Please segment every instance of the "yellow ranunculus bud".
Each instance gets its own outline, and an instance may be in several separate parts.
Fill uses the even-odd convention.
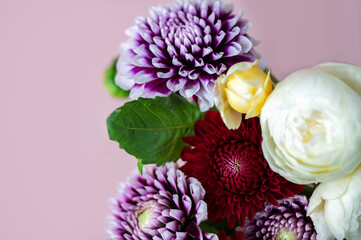
[[[230,68],[225,76],[222,76],[217,79],[217,86],[215,103],[220,112],[223,119],[226,125],[229,129],[235,129],[239,127],[242,120],[242,114],[246,114],[246,118],[249,118],[259,116],[262,108],[267,98],[272,91],[273,88],[269,71],[266,75],[258,66],[258,60],[254,62],[241,62],[234,65]]]

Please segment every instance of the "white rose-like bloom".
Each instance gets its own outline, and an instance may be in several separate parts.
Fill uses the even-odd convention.
[[[316,189],[310,199],[308,208],[307,215],[311,217],[317,232],[317,239],[321,240],[336,239],[341,240],[346,238],[348,240],[359,240],[361,236],[361,190],[360,186],[361,180],[361,167],[358,167],[352,175],[333,181],[325,183],[321,183]]]
[[[265,157],[272,169],[290,181],[301,184],[315,183],[329,181],[348,175],[361,163],[361,68],[352,65],[339,63],[326,63],[313,68],[295,72],[282,81],[278,83],[263,107],[260,118],[263,138],[262,148]]]

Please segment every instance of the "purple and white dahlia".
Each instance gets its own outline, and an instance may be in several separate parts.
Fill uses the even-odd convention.
[[[241,61],[253,61],[260,58],[253,48],[257,43],[246,33],[251,25],[242,18],[243,11],[237,14],[232,13],[232,5],[226,4],[224,0],[175,0],[175,3],[171,5],[154,7],[150,9],[150,17],[140,17],[136,19],[136,24],[125,32],[130,38],[121,45],[120,55],[117,65],[116,83],[122,88],[130,91],[130,97],[134,99],[141,97],[151,98],[157,96],[166,96],[172,93],[177,93],[186,98],[191,98],[200,105],[201,110],[205,111],[214,105],[213,94],[215,80],[231,66]]]
[[[145,169],[142,176],[137,173],[128,178],[126,182],[120,185],[118,196],[110,201],[112,210],[112,214],[109,219],[109,223],[108,232],[112,240],[158,240],[165,239],[194,240],[198,239],[211,240],[218,240],[218,237],[214,234],[203,233],[199,226],[200,222],[206,217],[207,211],[207,206],[203,199],[205,191],[199,182],[194,178],[188,178],[178,169],[174,163],[168,163],[164,167],[154,168],[150,170]]]
[[[296,195],[295,197],[284,199],[279,201],[279,206],[274,206],[267,203],[264,211],[256,213],[254,220],[251,222],[246,223],[244,228],[245,240],[264,240],[269,239],[276,240],[316,240],[317,234],[312,221],[311,218],[306,216],[308,204],[307,197]]]

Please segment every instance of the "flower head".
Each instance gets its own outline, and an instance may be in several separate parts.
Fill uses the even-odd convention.
[[[111,239],[118,240],[140,240],[182,239],[186,240],[207,239],[217,240],[216,234],[203,233],[198,225],[207,214],[207,207],[203,199],[205,192],[200,183],[195,178],[187,178],[175,165],[170,163],[162,167],[145,170],[142,177],[138,173],[129,178],[127,182],[121,185],[119,191],[119,195],[110,201],[113,212],[109,220],[109,226],[108,231]]]
[[[306,216],[308,202],[305,196],[294,196],[296,197],[284,199],[279,201],[279,206],[274,206],[267,204],[265,210],[256,214],[255,219],[251,222],[247,222],[245,226],[245,240],[257,240],[270,239],[274,240],[278,239],[297,240],[315,240],[317,235],[311,218]]]
[[[228,221],[229,227],[233,227],[237,221],[243,227],[246,216],[252,221],[255,212],[263,210],[265,201],[278,206],[277,199],[280,199],[291,196],[302,191],[302,186],[291,183],[271,170],[263,156],[261,147],[262,137],[258,118],[243,119],[240,127],[235,130],[229,130],[222,121],[220,114],[214,111],[208,111],[205,116],[205,120],[197,121],[194,128],[195,136],[184,138],[184,141],[192,147],[185,147],[182,152],[181,157],[186,163],[181,169],[189,176],[197,178],[202,184],[206,191],[205,200],[207,202],[209,211],[208,216],[209,220],[216,221],[228,217]]]
[[[221,114],[222,118],[229,129],[235,129],[239,127],[242,119],[242,114],[246,114],[246,119],[260,115],[263,106],[272,89],[272,85],[270,73],[266,74],[258,67],[258,60],[254,62],[243,62],[235,64],[228,70],[226,75],[218,78],[215,95],[215,103]]]
[[[150,17],[136,19],[136,25],[127,30],[128,40],[121,45],[121,50],[117,68],[118,72],[116,79],[117,84],[122,88],[127,90],[131,89],[130,98],[166,96],[172,93],[177,93],[186,98],[193,98],[200,106],[203,111],[214,105],[213,99],[214,83],[218,76],[234,64],[243,61],[253,61],[260,57],[253,49],[256,43],[246,32],[250,29],[250,24],[242,18],[242,12],[238,14],[233,14],[231,5],[226,4],[224,0],[176,0],[173,5],[154,7],[150,9]]]
[[[328,63],[309,69],[301,70],[293,73],[277,85],[266,101],[261,113],[261,122],[263,138],[263,151],[268,163],[272,169],[290,181],[301,184],[325,182],[341,178],[351,173],[361,163],[361,150],[361,68],[347,64]]]
[[[330,240],[337,239],[344,239],[353,240],[360,239],[361,233],[361,191],[360,187],[361,179],[361,166],[359,166],[352,174],[340,179],[328,182],[322,183],[316,188],[311,197],[307,213],[312,219],[320,239]]]

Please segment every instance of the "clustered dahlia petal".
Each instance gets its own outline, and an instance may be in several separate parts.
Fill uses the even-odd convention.
[[[211,240],[216,240],[219,238],[214,234],[203,233],[198,226],[207,213],[207,207],[203,199],[205,192],[202,186],[196,179],[187,177],[173,164],[169,163],[162,167],[144,171],[142,177],[138,173],[129,178],[127,182],[120,185],[119,194],[116,198],[112,199],[110,203],[112,210],[112,214],[109,219],[109,223],[108,232],[112,240],[158,240],[165,239],[194,240],[198,239]]]
[[[243,119],[240,127],[235,130],[229,130],[223,122],[219,113],[214,111],[208,111],[205,116],[204,120],[197,121],[194,128],[195,136],[183,138],[192,147],[185,147],[182,152],[181,157],[186,163],[181,169],[189,176],[197,178],[206,190],[205,200],[208,205],[208,218],[212,221],[218,221],[228,216],[228,224],[231,229],[238,220],[240,226],[244,225],[246,216],[249,220],[253,220],[255,212],[263,210],[265,201],[278,206],[278,199],[282,199],[291,196],[302,191],[303,187],[288,181],[270,169],[263,155],[261,145],[262,139],[259,118]]]
[[[154,7],[150,9],[150,16],[137,18],[135,25],[126,31],[129,39],[121,45],[120,56],[117,65],[116,83],[125,90],[131,90],[130,97],[134,99],[141,97],[167,96],[171,93],[177,93],[186,98],[192,98],[200,105],[202,112],[214,105],[213,94],[215,80],[231,66],[236,63],[244,61],[253,61],[260,58],[253,48],[257,42],[246,33],[251,25],[242,18],[242,11],[238,14],[232,14],[232,5],[226,4],[224,0],[176,0],[173,5]]]
[[[279,206],[274,206],[267,204],[265,210],[256,214],[255,219],[251,222],[247,222],[244,229],[245,231],[245,239],[248,240],[284,239],[293,240],[315,240],[317,235],[312,221],[310,217],[306,216],[308,204],[307,198],[306,197],[298,195],[292,198],[284,199],[279,201]]]

